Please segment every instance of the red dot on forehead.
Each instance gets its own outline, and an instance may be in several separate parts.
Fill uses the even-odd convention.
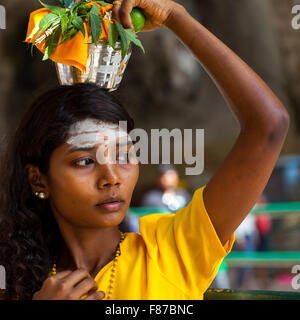
[[[108,140],[108,136],[104,136],[104,140]]]

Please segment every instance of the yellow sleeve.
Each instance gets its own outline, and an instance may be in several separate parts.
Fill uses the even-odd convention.
[[[142,236],[146,246],[148,254],[155,263],[160,272],[172,283],[188,294],[194,296],[195,298],[205,292],[213,280],[217,273],[223,259],[230,251],[234,242],[234,233],[224,246],[219,239],[210,219],[203,202],[203,192],[205,186],[196,190],[191,201],[188,206],[176,212],[176,214],[155,214],[147,216],[141,218],[139,223],[141,236]]]

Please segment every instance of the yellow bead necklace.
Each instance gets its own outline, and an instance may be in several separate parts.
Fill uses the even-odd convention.
[[[121,235],[120,241],[117,248],[114,256],[113,263],[111,270],[111,274],[107,291],[106,299],[109,300],[111,299],[112,294],[115,280],[116,276],[116,270],[118,259],[121,253],[120,248],[120,244],[125,238],[126,236],[127,235],[122,232],[120,232],[120,237]],[[54,275],[57,273],[56,266],[56,262],[54,262],[50,275]]]

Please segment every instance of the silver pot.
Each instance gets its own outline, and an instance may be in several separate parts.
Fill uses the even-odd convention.
[[[57,63],[55,63],[58,78],[60,85],[71,85],[77,83],[93,82],[102,88],[108,89],[108,91],[113,91],[118,88],[131,55],[132,51],[131,44],[129,47],[128,52],[123,61],[121,61],[121,50],[115,50],[110,46],[102,42],[98,42],[97,45],[93,44],[90,44],[88,50],[88,58],[85,74],[75,67]],[[120,48],[120,43],[119,40],[116,44],[116,48]]]

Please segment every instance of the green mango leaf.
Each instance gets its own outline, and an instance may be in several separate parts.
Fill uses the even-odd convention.
[[[126,33],[124,28],[123,27],[118,21],[114,20],[117,29],[119,33],[121,42],[122,60],[124,59],[128,51],[130,41],[128,39],[127,33]]]
[[[80,31],[76,28],[74,29],[72,29],[71,33],[70,31],[70,36],[69,40],[72,40],[78,33]]]
[[[131,41],[136,45],[139,47],[140,47],[144,54],[145,54],[145,50],[141,42],[137,37],[137,35],[134,31],[134,29],[125,29],[126,35],[127,33],[127,38]]]
[[[75,16],[72,21],[72,23],[83,35],[85,38],[85,30],[83,21],[80,17],[76,16]]]
[[[61,16],[65,14],[66,12],[66,8],[63,8],[59,6],[54,6],[45,4],[39,0],[39,1],[43,7],[47,8],[51,12],[59,16]]]
[[[111,23],[109,23],[108,40],[110,46],[116,50],[115,48],[116,44],[117,39],[118,41],[119,33],[115,24]]]
[[[56,48],[57,47],[60,35],[60,29],[58,28],[53,31],[53,32],[50,36],[46,38],[46,44],[45,53],[43,58],[43,62],[44,61],[50,58],[52,54]]]
[[[69,18],[68,14],[66,14],[62,16],[61,19],[61,31],[62,35],[64,35],[68,27]]]
[[[36,40],[48,29],[50,28],[53,23],[58,22],[60,18],[56,15],[51,13],[42,18],[39,24],[39,31],[33,40],[33,45],[34,45]],[[31,51],[32,53],[32,50]]]
[[[85,3],[88,2],[90,2],[90,0],[89,1],[85,0],[82,0],[80,1],[75,4],[74,3],[70,9],[71,14],[73,14],[74,11],[78,9],[78,7],[79,7]]]
[[[92,35],[92,39],[95,44],[97,43],[100,36],[102,32],[102,28],[101,23],[102,25],[102,20],[98,6],[95,4],[94,3],[90,11],[90,24]]]
[[[76,36],[79,31],[78,29],[73,26],[72,27],[68,29],[66,33],[64,35],[60,43],[58,44],[60,45],[67,41],[71,40]]]
[[[59,19],[59,16],[55,14],[51,13],[50,13],[46,15],[40,20],[39,27],[40,30],[45,28],[49,28],[51,24],[55,21]]]
[[[79,16],[86,16],[89,12],[91,8],[90,7],[85,5],[81,5],[80,7],[79,5],[77,12]]]

